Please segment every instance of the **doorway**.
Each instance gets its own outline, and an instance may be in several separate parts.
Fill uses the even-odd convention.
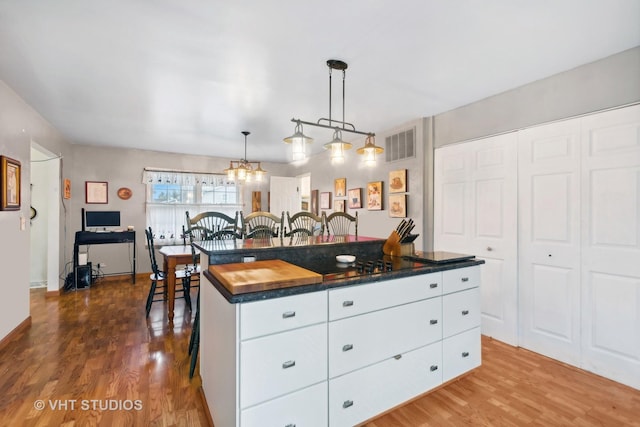
[[[59,247],[60,185],[60,157],[32,141],[31,145],[30,202],[32,207],[30,225],[30,287],[46,287],[48,292],[58,292],[60,288]]]

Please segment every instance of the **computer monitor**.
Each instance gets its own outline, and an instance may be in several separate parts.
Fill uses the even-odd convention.
[[[86,211],[84,218],[84,224],[87,228],[96,227],[120,227],[120,211]]]

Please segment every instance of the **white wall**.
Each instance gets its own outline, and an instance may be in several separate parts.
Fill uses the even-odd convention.
[[[0,212],[0,241],[2,245],[2,256],[0,256],[0,269],[2,276],[0,283],[0,292],[3,296],[0,300],[0,340],[29,317],[30,245],[30,227],[29,223],[30,197],[29,183],[31,178],[30,155],[31,142],[36,141],[53,152],[68,155],[70,146],[62,137],[58,131],[36,112],[2,81],[0,81],[0,154],[10,157],[21,162],[22,169],[21,184],[21,209],[17,211],[8,211]],[[23,232],[20,228],[21,217],[26,220],[26,228]],[[60,247],[62,253],[65,242],[61,240]],[[65,226],[61,222],[60,229]]]

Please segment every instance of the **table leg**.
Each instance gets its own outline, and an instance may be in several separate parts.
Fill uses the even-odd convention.
[[[168,314],[168,319],[171,324],[174,317],[175,297],[176,275],[175,276],[176,268],[176,259],[171,257],[165,257],[165,266],[167,290]]]

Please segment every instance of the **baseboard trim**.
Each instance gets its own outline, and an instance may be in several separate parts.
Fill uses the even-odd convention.
[[[4,349],[16,336],[23,332],[31,326],[32,320],[30,315],[24,320],[3,338],[0,342],[0,351]]]
[[[198,387],[198,392],[202,401],[202,402],[207,419],[210,427],[215,427],[213,421],[205,395],[202,386]]]

